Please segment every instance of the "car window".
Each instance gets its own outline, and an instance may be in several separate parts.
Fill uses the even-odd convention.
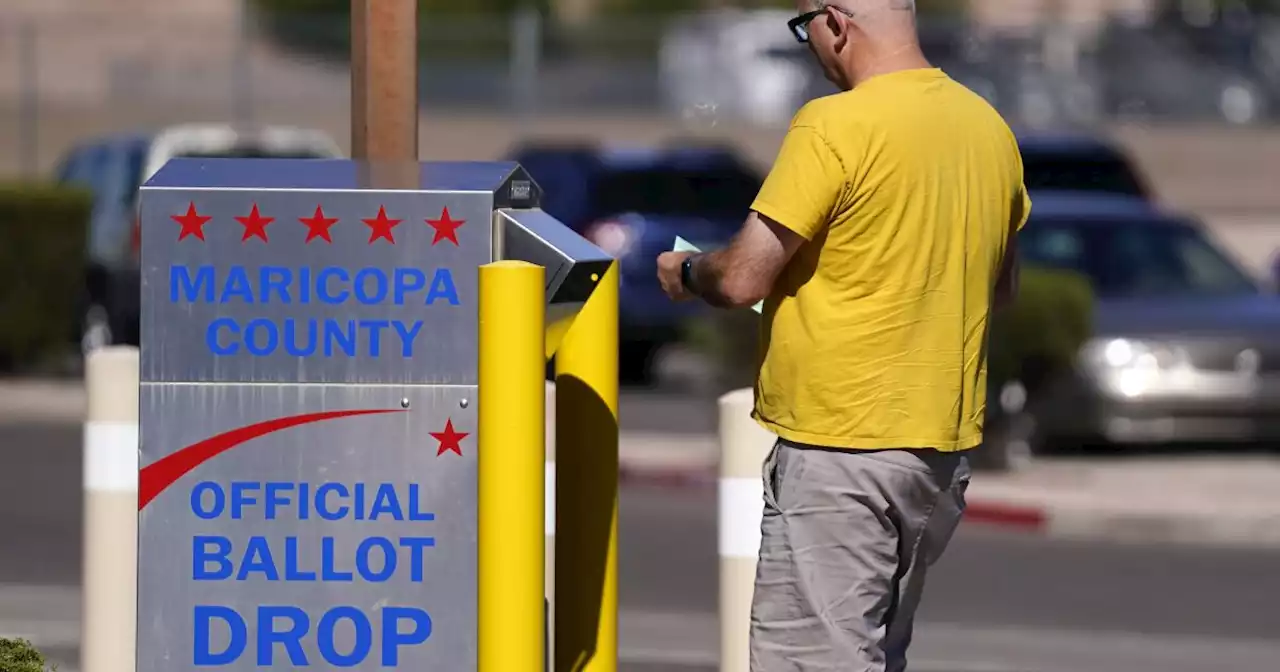
[[[289,159],[311,159],[332,158],[329,153],[316,149],[308,148],[278,149],[255,145],[253,146],[240,146],[224,150],[206,151],[182,151],[177,153],[175,157],[192,158],[266,158]]]
[[[1036,220],[1020,233],[1019,250],[1028,265],[1068,269],[1081,273],[1088,278],[1099,296],[1117,298],[1195,295],[1199,296],[1253,294],[1258,292],[1257,286],[1241,268],[1193,226],[1139,222],[1074,222],[1062,220]]]
[[[704,169],[658,168],[619,170],[606,173],[600,179],[593,193],[592,213],[598,218],[629,211],[636,211],[654,215],[671,215],[694,216],[716,219],[726,218],[739,219],[744,218],[760,187],[760,182],[753,174],[735,168],[725,167]]]
[[[1132,166],[1126,161],[1118,157],[1107,155],[1081,155],[1026,152],[1023,157],[1024,169],[1024,182],[1030,190],[1064,190],[1114,193],[1146,197],[1146,193]]]

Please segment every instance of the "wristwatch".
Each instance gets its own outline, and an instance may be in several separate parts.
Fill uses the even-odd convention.
[[[693,271],[693,263],[695,257],[692,255],[685,258],[681,267],[681,281],[684,288],[692,294],[698,294],[694,286]]]

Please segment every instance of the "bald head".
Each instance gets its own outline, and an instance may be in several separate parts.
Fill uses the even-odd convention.
[[[869,19],[894,19],[901,20],[905,18],[913,20],[916,7],[915,0],[808,0],[814,9],[821,9],[825,7],[838,7],[845,10],[856,19],[862,20]]]

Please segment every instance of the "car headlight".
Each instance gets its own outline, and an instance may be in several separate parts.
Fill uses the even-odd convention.
[[[1082,362],[1087,370],[1110,390],[1128,398],[1138,397],[1149,390],[1158,379],[1167,374],[1185,372],[1191,367],[1186,351],[1178,346],[1171,344],[1122,338],[1092,340],[1082,348]]]

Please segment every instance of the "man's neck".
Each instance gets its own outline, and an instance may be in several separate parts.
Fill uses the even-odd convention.
[[[929,68],[934,67],[924,55],[916,41],[910,40],[899,43],[897,47],[886,47],[876,46],[870,49],[867,57],[858,60],[867,65],[853,66],[850,71],[852,86],[856,87],[864,82],[877,76],[908,70]]]

